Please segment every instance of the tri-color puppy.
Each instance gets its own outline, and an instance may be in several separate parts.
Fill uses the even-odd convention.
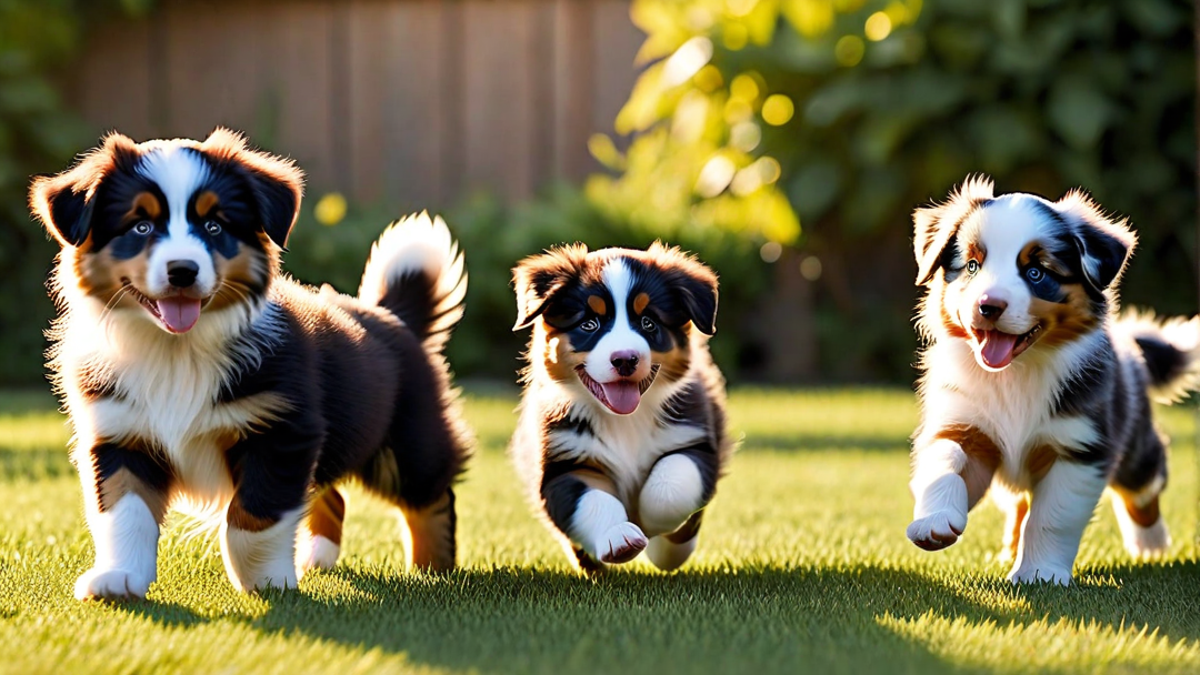
[[[305,287],[279,272],[280,257],[301,201],[302,174],[291,162],[250,148],[240,135],[220,128],[204,141],[176,140],[138,143],[114,133],[66,172],[34,181],[30,199],[33,212],[62,246],[49,286],[61,309],[51,331],[50,367],[74,431],[72,457],[82,481],[87,521],[95,542],[95,563],[75,585],[77,598],[144,596],[154,579],[160,526],[170,506],[219,520],[220,543],[228,576],[237,589],[294,588],[306,568],[334,566],[339,553],[344,503],[335,485],[349,477],[400,508],[407,524],[411,565],[442,570],[455,565],[454,481],[468,455],[468,441],[441,349],[461,316],[466,283],[463,260],[443,222],[421,215],[393,224],[373,247],[357,298]]]
[[[723,378],[710,357],[706,340],[714,333],[717,307],[717,278],[707,267],[685,253],[656,243],[647,250],[607,249],[591,252],[583,245],[559,247],[522,261],[513,271],[519,312],[514,331],[533,326],[524,376],[525,389],[511,451],[530,494],[584,572],[600,571],[607,564],[628,562],[644,550],[653,564],[667,571],[681,566],[695,549],[703,511],[712,498],[731,449],[725,423]]]
[[[1031,194],[994,195],[989,179],[971,178],[945,203],[914,212],[918,284],[927,288],[918,308],[918,328],[927,342],[920,358],[922,421],[914,437],[911,489],[917,502],[907,536],[923,549],[938,550],[954,543],[966,528],[968,511],[989,491],[1007,515],[1002,556],[1012,563],[1009,579],[1014,582],[1048,581],[1069,585],[1081,537],[1105,488],[1109,487],[1126,548],[1136,557],[1159,555],[1171,543],[1159,509],[1159,495],[1168,480],[1165,440],[1155,429],[1148,392],[1163,401],[1172,401],[1196,387],[1200,320],[1160,322],[1131,315],[1117,319],[1116,286],[1136,239],[1125,221],[1114,222],[1081,192],[1071,192],[1055,203]]]

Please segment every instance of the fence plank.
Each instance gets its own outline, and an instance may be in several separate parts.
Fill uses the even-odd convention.
[[[114,126],[140,139],[155,136],[203,136],[219,123],[243,130],[264,147],[293,156],[309,173],[310,193],[339,188],[358,201],[381,201],[406,208],[443,208],[475,190],[488,190],[510,201],[527,198],[544,182],[558,179],[579,180],[597,167],[585,148],[591,132],[608,131],[636,76],[631,63],[642,38],[629,21],[626,0],[170,0],[148,20],[115,22],[101,26],[86,46],[67,97],[98,132]]]
[[[536,141],[531,132],[533,113],[533,83],[529,63],[533,55],[533,3],[510,0],[468,0],[464,19],[465,115],[466,148],[470,149],[466,159],[468,190],[492,187],[510,199],[522,199],[531,195],[534,187],[530,160],[532,144]]]
[[[97,129],[97,137],[101,132],[115,129],[137,140],[144,140],[159,135],[152,120],[151,47],[151,29],[153,22],[149,20],[107,22],[96,32],[82,51],[90,56],[79,60],[67,99]]]

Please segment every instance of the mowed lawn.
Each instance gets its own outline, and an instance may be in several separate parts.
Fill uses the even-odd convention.
[[[1000,514],[988,504],[976,511],[961,542],[935,555],[915,549],[903,536],[911,512],[906,439],[917,416],[911,393],[900,391],[733,392],[732,425],[745,438],[705,522],[698,554],[679,574],[661,574],[641,560],[596,581],[579,578],[523,500],[504,450],[513,421],[513,397],[469,396],[466,410],[480,443],[459,494],[460,571],[444,577],[405,574],[395,515],[358,491],[351,491],[343,559],[334,571],[310,573],[297,592],[242,595],[225,579],[214,535],[196,535],[184,520],[169,521],[160,546],[159,578],[145,603],[79,603],[70,596],[75,579],[92,561],[91,543],[84,529],[78,483],[65,456],[66,431],[47,395],[0,395],[0,670],[18,673],[235,673],[482,672],[550,673],[977,672],[1200,672],[1200,568],[1196,560],[1198,454],[1193,409],[1162,410],[1165,429],[1174,437],[1172,477],[1163,508],[1176,541],[1167,561],[1135,565],[1124,553],[1107,503],[1102,505],[1082,544],[1075,587],[1011,587],[993,556],[1000,539]]]

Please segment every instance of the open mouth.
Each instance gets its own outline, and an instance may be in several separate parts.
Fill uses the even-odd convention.
[[[633,413],[639,405],[641,397],[655,381],[660,365],[655,363],[646,377],[639,381],[622,379],[607,383],[599,383],[586,373],[585,366],[581,364],[575,369],[580,380],[595,398],[616,414],[624,415]]]
[[[179,294],[165,297],[154,301],[135,287],[129,279],[122,279],[123,287],[168,331],[174,334],[182,334],[191,330],[197,322],[202,308],[202,300]]]
[[[979,345],[977,352],[979,358],[986,367],[993,370],[1000,370],[1006,367],[1018,356],[1027,349],[1039,338],[1042,331],[1042,326],[1039,322],[1031,330],[1023,334],[1016,335],[997,330],[973,330],[974,337]]]

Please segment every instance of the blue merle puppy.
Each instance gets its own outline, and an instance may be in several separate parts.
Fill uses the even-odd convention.
[[[613,248],[590,252],[584,245],[562,246],[524,260],[513,271],[519,310],[515,330],[532,327],[520,420],[510,449],[530,494],[583,571],[592,572],[634,559],[643,551],[658,568],[671,571],[683,564],[695,549],[704,509],[709,504],[732,449],[726,430],[724,380],[708,353],[707,340],[714,333],[718,295],[716,276],[709,268],[680,250],[656,243],[645,251]]]

